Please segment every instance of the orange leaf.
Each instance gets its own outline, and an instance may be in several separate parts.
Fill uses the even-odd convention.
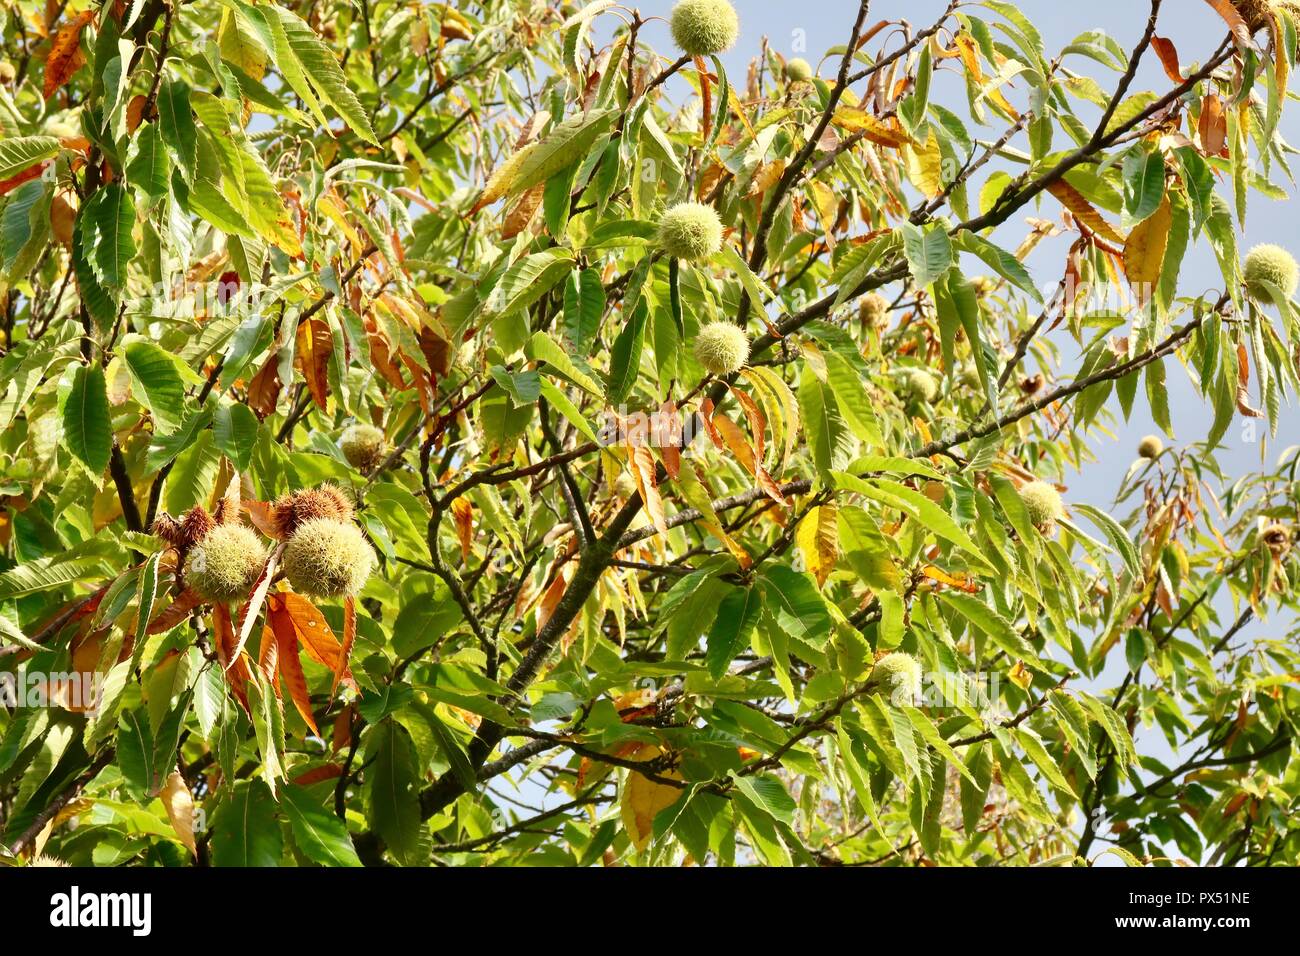
[[[537,609],[537,626],[538,630],[544,627],[553,614],[567,587],[568,579],[568,568],[562,567],[555,575],[542,596]]]
[[[713,418],[713,423],[726,445],[745,470],[752,474],[756,471],[757,460],[753,449],[739,426],[724,414],[718,413]]]
[[[338,778],[342,773],[342,768],[339,764],[328,763],[304,772],[291,780],[294,785],[306,787],[327,780]]]
[[[241,503],[244,511],[248,516],[255,528],[268,537],[275,539],[279,538],[276,522],[272,518],[271,507],[270,503],[252,499],[243,499]]]
[[[46,63],[44,79],[43,96],[46,101],[70,79],[83,64],[85,60],[80,48],[80,37],[83,30],[94,19],[94,10],[88,10],[79,14],[59,29],[52,40],[51,47]]]
[[[335,720],[332,731],[331,740],[332,751],[337,752],[350,745],[352,741],[351,725],[356,704],[348,704],[340,711]]]
[[[1237,350],[1239,375],[1236,393],[1236,402],[1238,410],[1243,415],[1249,417],[1262,417],[1263,413],[1251,405],[1249,399],[1250,368],[1248,353],[1244,344],[1238,343]]]
[[[1150,44],[1155,50],[1169,79],[1176,84],[1180,84],[1185,81],[1180,68],[1178,52],[1173,42],[1163,37],[1153,36]]]
[[[1223,19],[1239,44],[1247,47],[1251,42],[1251,32],[1249,26],[1230,0],[1205,0]]]
[[[1059,180],[1048,187],[1048,191],[1084,224],[1101,237],[1117,244],[1122,244],[1126,239],[1089,203],[1087,199],[1065,180]]]
[[[328,365],[333,349],[332,335],[328,325],[323,321],[313,317],[297,325],[294,365],[304,377],[308,390],[318,407],[323,411],[327,409],[328,383]]]
[[[1227,121],[1222,102],[1217,95],[1210,94],[1205,97],[1202,103],[1198,127],[1203,152],[1208,156],[1228,156],[1227,139]]]
[[[24,183],[40,176],[50,161],[46,160],[35,164],[7,179],[0,181],[0,197]]]
[[[193,855],[197,855],[196,844],[194,833],[194,803],[192,795],[183,777],[179,772],[173,771],[166,779],[159,794],[173,829],[181,843],[189,849]]]
[[[223,603],[216,603],[213,608],[213,640],[219,661],[235,696],[246,712],[250,712],[247,697],[246,687],[250,674],[247,663],[243,656],[236,657],[235,640],[234,632],[228,608]]]
[[[712,76],[709,72],[702,57],[696,56],[694,62],[699,78],[702,101],[702,123],[706,133],[712,121],[713,116],[711,82]]]
[[[184,621],[191,611],[203,603],[203,599],[192,589],[186,588],[181,594],[174,598],[170,604],[152,619],[147,630],[147,634],[154,634],[169,630]]]
[[[754,441],[754,446],[756,459],[761,462],[764,458],[765,447],[764,440],[766,425],[765,417],[751,396],[742,390],[732,387],[730,390],[732,395],[738,400],[747,418]]]
[[[683,430],[682,421],[675,402],[668,398],[659,408],[660,429],[660,451],[666,473],[670,479],[676,479],[680,473],[680,448]]]
[[[248,404],[263,420],[275,412],[282,384],[278,374],[278,351],[273,351],[262,368],[253,378],[248,387]]]
[[[279,670],[288,693],[301,717],[316,736],[320,735],[311,710],[309,691],[300,660],[296,628],[281,604],[280,610],[268,610],[269,615],[272,619],[275,642],[278,649]]]
[[[393,351],[386,336],[377,329],[373,317],[367,317],[366,321],[367,341],[370,353],[371,365],[390,383],[400,391],[410,387],[403,377],[399,366],[393,362]]]
[[[501,240],[513,239],[527,228],[534,218],[543,198],[546,184],[540,183],[524,192],[509,211],[502,225]]]
[[[664,513],[662,500],[656,484],[655,461],[649,448],[642,444],[634,444],[630,438],[628,443],[629,459],[641,498],[655,528],[661,533],[667,533],[668,529]]]
[[[473,506],[469,499],[464,497],[459,497],[452,502],[451,508],[457,534],[461,548],[463,561],[468,564],[472,551],[473,529]]]
[[[333,671],[337,675],[342,673],[341,679],[351,686],[355,686],[350,673],[343,662],[342,648],[322,614],[307,598],[290,591],[273,593],[267,598],[268,608],[273,610],[279,606],[287,613],[296,631],[299,643],[311,659]]]
[[[975,593],[979,591],[979,585],[972,580],[969,576],[963,573],[953,573],[933,565],[926,565],[922,570],[922,574],[927,578],[949,587],[955,588],[967,593]]]
[[[349,658],[355,644],[357,624],[356,619],[355,597],[349,596],[344,599],[343,605],[344,615],[344,635],[339,658],[341,667],[336,673],[331,688],[331,695],[336,693],[342,674],[346,672]]]
[[[788,500],[757,458],[753,449],[739,427],[724,414],[716,414],[713,420],[714,426],[741,465],[754,476],[759,487],[767,494],[781,504],[789,504]]]
[[[276,635],[272,627],[264,625],[258,658],[258,665],[275,690],[276,694],[280,697],[280,687],[278,678],[279,668],[279,649]]]
[[[726,447],[713,421],[715,407],[712,399],[706,398],[701,402],[700,416],[711,440],[717,449],[724,451]]]

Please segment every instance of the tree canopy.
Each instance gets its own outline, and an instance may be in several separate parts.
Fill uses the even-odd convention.
[[[666,3],[370,0],[14,0],[0,16],[0,839],[9,865],[908,865],[1249,863],[1299,861],[1294,538],[1299,454],[1271,447],[1298,385],[1297,263],[1287,250],[1248,241],[1247,205],[1288,201],[1294,151],[1279,131],[1297,48],[1297,5],[1283,0],[1206,0],[1224,27],[1216,47],[1179,50],[1164,34],[1171,3],[1133,2],[1131,20],[1049,49],[1025,2],[954,0],[930,23],[907,23],[907,3],[861,0],[825,55],[758,36],[728,0]],[[1108,508],[1074,490],[1097,457],[1135,459]],[[1247,475],[1222,462],[1243,421],[1271,452]],[[1201,403],[1205,434],[1174,439],[1170,393]],[[1118,448],[1118,424],[1148,414],[1164,434]],[[1184,267],[1207,248],[1218,274]]]

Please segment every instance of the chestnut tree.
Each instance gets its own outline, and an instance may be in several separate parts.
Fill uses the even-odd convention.
[[[1089,864],[1110,853],[1130,864],[1298,862],[1294,600],[1297,451],[1272,448],[1297,387],[1296,259],[1248,239],[1247,204],[1287,202],[1293,150],[1279,131],[1297,50],[1297,5],[1283,0],[1197,0],[1222,42],[1179,51],[1163,32],[1193,1],[1134,0],[1131,19],[1049,49],[1025,0],[952,0],[933,22],[908,23],[906,2],[860,0],[829,51],[786,51],[746,26],[746,3],[340,0],[13,0],[0,15],[0,813],[5,863],[185,865]],[[1115,496],[1083,490],[1092,460],[1136,459]],[[1267,451],[1250,474],[1223,454],[1246,422]],[[1203,434],[1172,436],[1170,393],[1203,405]],[[1114,429],[1139,411],[1165,432],[1119,448]],[[1183,267],[1202,248],[1218,272]]]

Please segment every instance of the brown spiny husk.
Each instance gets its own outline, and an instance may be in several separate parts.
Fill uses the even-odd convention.
[[[240,520],[240,509],[238,501],[223,497],[218,502],[213,513],[213,519],[216,524],[221,525],[237,524]]]
[[[178,520],[164,512],[157,516],[152,527],[152,532],[177,550],[186,550],[207,535],[217,523],[202,506],[195,506]]]
[[[181,524],[165,512],[161,512],[155,519],[151,529],[153,534],[174,547],[178,546],[182,533]]]
[[[216,525],[216,523],[210,514],[201,506],[195,506],[182,518],[181,525],[184,540],[187,545],[191,545],[201,540],[209,534]]]
[[[331,518],[341,521],[351,521],[354,515],[353,505],[342,490],[335,486],[326,484],[314,489],[306,489],[288,493],[277,500],[272,507],[271,514],[273,530],[281,540],[286,539],[304,523],[317,518]]]
[[[1232,0],[1233,5],[1245,21],[1252,32],[1256,32],[1266,27],[1274,16],[1286,11],[1296,14],[1300,12],[1300,5],[1292,0]]]
[[[1290,551],[1292,544],[1292,536],[1291,531],[1286,525],[1279,523],[1272,523],[1264,528],[1261,533],[1261,537],[1265,545],[1274,556],[1279,558],[1283,557]]]

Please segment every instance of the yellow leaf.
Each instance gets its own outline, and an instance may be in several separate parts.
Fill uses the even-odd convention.
[[[1022,660],[1017,660],[1009,673],[1009,678],[1023,690],[1028,690],[1032,682],[1032,674],[1028,669]]]
[[[635,771],[630,771],[622,788],[621,803],[621,814],[625,829],[635,848],[640,852],[647,846],[653,833],[653,822],[656,815],[673,804],[681,797],[684,790],[654,781]],[[639,761],[651,761],[662,753],[659,747],[647,744],[633,758]],[[665,771],[656,776],[677,780],[683,779],[677,771]]]
[[[180,842],[196,856],[196,844],[194,834],[194,804],[191,792],[180,773],[174,771],[167,778],[159,794],[172,826]]]
[[[1124,249],[1124,266],[1130,284],[1142,305],[1150,301],[1155,287],[1161,277],[1173,215],[1171,202],[1167,194],[1157,211],[1132,230]]]
[[[840,106],[832,117],[834,124],[851,132],[862,132],[867,140],[889,148],[897,148],[909,142],[910,138],[896,118],[883,121],[862,109]]]
[[[1280,101],[1285,101],[1288,89],[1290,66],[1290,58],[1285,52],[1284,31],[1281,16],[1275,13],[1270,19],[1270,28],[1273,40],[1273,45],[1275,64],[1275,76]]]
[[[815,180],[810,185],[814,206],[824,232],[827,244],[832,250],[835,246],[835,239],[833,233],[838,216],[839,201],[831,187],[820,181]]]
[[[831,503],[810,510],[797,529],[796,540],[807,568],[815,577],[819,586],[823,586],[836,565],[839,553],[837,507]]]
[[[1011,116],[1018,119],[1020,115],[1005,98],[998,87],[997,77],[994,77],[992,83],[985,75],[980,64],[976,41],[969,33],[964,32],[957,35],[955,42],[960,57],[967,71],[976,84],[989,99]]]
[[[942,154],[939,141],[931,129],[925,144],[919,147],[914,145],[905,146],[903,151],[908,179],[914,187],[929,199],[939,196],[942,191]]]

